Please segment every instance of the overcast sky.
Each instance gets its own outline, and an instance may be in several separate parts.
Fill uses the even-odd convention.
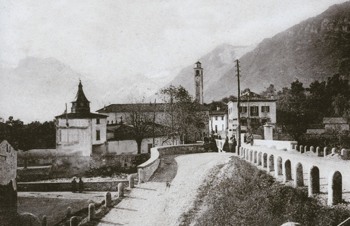
[[[50,57],[56,58],[76,71],[103,80],[138,74],[152,75],[165,70],[189,65],[222,43],[226,43],[234,45],[249,45],[259,43],[262,39],[270,37],[306,19],[317,15],[325,10],[331,5],[344,2],[344,0],[212,0],[175,1],[153,0],[14,0],[0,0],[0,68],[15,67],[20,60],[29,57],[45,58]],[[22,114],[15,117],[23,118]],[[6,80],[1,83],[6,86]]]
[[[227,43],[235,45],[246,45],[255,44],[303,20],[316,15],[327,9],[330,5],[343,2],[344,0],[234,0],[220,1],[216,0],[208,1],[197,0],[193,1],[133,0],[51,0],[0,0],[0,66],[16,66],[19,60],[28,56],[43,57],[54,57],[82,73],[98,75],[103,79],[107,76],[130,75],[137,73],[147,74],[165,69],[189,64],[221,43]]]

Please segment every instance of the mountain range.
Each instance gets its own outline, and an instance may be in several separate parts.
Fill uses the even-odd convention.
[[[307,85],[316,80],[323,80],[337,73],[347,77],[349,76],[350,62],[350,2],[345,3],[334,5],[318,16],[310,18],[270,38],[265,39],[254,48],[250,47],[242,47],[238,48],[230,45],[224,45],[220,46],[200,59],[204,72],[204,101],[209,102],[213,100],[219,100],[224,97],[237,94],[237,86],[236,69],[234,64],[234,60],[239,58],[240,62],[241,80],[241,85],[242,89],[249,88],[253,91],[258,92],[262,91],[272,83],[278,90],[283,87],[290,86],[290,83],[297,79]],[[188,66],[182,70],[173,80],[171,84],[177,85],[181,84],[194,95],[194,89],[193,66]]]
[[[316,80],[323,80],[337,73],[348,78],[350,74],[350,2],[334,5],[321,14],[306,20],[270,38],[265,39],[256,46],[235,46],[228,44],[223,44],[198,59],[204,69],[204,102],[208,103],[212,101],[237,94],[237,82],[235,60],[240,59],[241,83],[241,89],[248,88],[255,92],[260,92],[266,89],[270,84],[274,84],[277,89],[288,86],[297,79],[307,85]],[[189,90],[190,94],[194,94],[194,62],[189,62],[189,66],[182,68],[176,68],[151,74],[147,73],[128,77],[124,76],[108,77],[108,79],[97,79],[93,76],[79,73],[67,65],[54,58],[42,58],[28,57],[19,62],[18,66],[14,68],[6,68],[0,67],[0,74],[4,85],[0,91],[1,100],[0,105],[0,118],[11,112],[16,119],[15,109],[20,112],[25,110],[29,120],[51,120],[54,116],[63,113],[66,104],[74,100],[79,79],[83,82],[85,92],[92,105],[90,109],[95,110],[112,103],[138,102],[144,97],[153,97],[158,90],[171,84],[176,86],[181,85]],[[25,116],[20,119],[26,120]]]
[[[40,121],[51,120],[57,115],[63,113],[66,102],[69,112],[71,106],[70,102],[75,100],[75,96],[77,91],[79,80],[81,80],[83,85],[85,94],[91,103],[91,110],[94,111],[106,105],[113,103],[140,102],[142,98],[150,95],[170,81],[169,72],[161,72],[153,77],[140,74],[132,76],[106,80],[98,79],[94,76],[79,73],[69,66],[54,58],[47,58],[27,57],[20,61],[17,67],[13,68],[8,68],[0,67],[0,75],[3,82],[0,91],[0,117],[6,120],[8,116],[12,115],[16,120],[20,114],[20,119],[26,122],[34,120]]]

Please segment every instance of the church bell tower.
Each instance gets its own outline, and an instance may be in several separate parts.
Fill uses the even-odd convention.
[[[195,63],[195,67],[194,70],[195,74],[194,78],[195,82],[195,99],[199,104],[203,104],[203,68],[201,67],[201,63],[198,61],[199,62]]]

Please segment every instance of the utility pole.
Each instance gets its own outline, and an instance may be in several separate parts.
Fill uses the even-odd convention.
[[[171,129],[172,143],[174,146],[174,133],[173,135],[174,131],[174,125],[173,110],[173,90],[171,90],[171,97],[170,101],[171,107]]]
[[[237,104],[237,147],[240,148],[241,144],[241,133],[240,116],[240,68],[239,61],[238,59],[234,62],[236,62],[237,76],[237,85],[238,89]]]
[[[152,146],[155,147],[155,120],[156,116],[155,112],[156,104],[156,98],[154,102],[153,113],[153,128],[152,126],[153,134],[153,139]]]

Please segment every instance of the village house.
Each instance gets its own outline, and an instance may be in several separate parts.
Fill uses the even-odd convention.
[[[256,129],[267,123],[274,125],[276,122],[276,101],[273,97],[269,98],[266,98],[253,92],[247,89],[241,94],[240,103],[240,107],[239,111],[240,113],[240,117],[241,131],[245,132],[249,129],[255,130]],[[229,136],[235,135],[236,133],[238,123],[237,120],[238,113],[237,106],[237,99],[232,101],[228,102],[228,122]]]
[[[81,82],[79,82],[77,95],[76,96],[76,100],[72,102],[71,113],[66,112],[56,117],[56,148],[58,152],[73,153],[79,153],[83,156],[89,156],[93,153],[94,149],[105,149],[107,126],[107,115],[92,113],[90,111],[90,103],[84,94]]]
[[[209,114],[209,134],[212,134],[220,136],[224,138],[225,137],[226,137],[228,130],[228,119],[227,110],[225,109],[220,109],[218,106],[217,109],[214,111],[210,111]]]

